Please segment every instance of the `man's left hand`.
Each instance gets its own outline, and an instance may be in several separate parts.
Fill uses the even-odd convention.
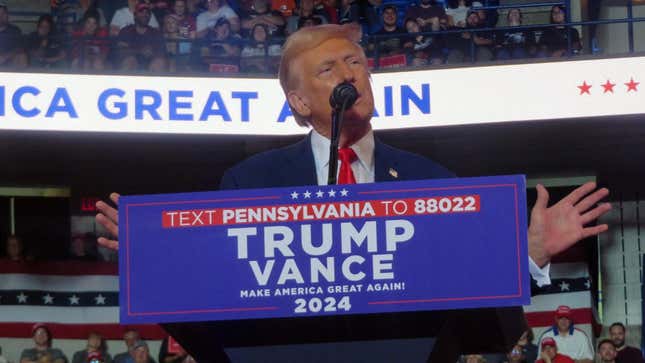
[[[553,206],[548,207],[549,195],[543,185],[537,185],[537,200],[531,212],[530,223],[528,234],[528,249],[529,255],[538,266],[542,267],[549,263],[552,257],[564,251],[582,239],[600,234],[608,229],[607,224],[603,224],[585,227],[588,224],[608,212],[611,208],[610,203],[597,203],[609,194],[609,190],[605,188],[596,190],[596,183],[588,182],[573,191]]]

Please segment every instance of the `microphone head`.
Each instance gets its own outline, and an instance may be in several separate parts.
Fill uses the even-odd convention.
[[[336,109],[341,108],[344,103],[347,109],[351,108],[353,104],[354,104],[358,97],[358,91],[351,83],[347,82],[342,82],[335,87],[331,93],[329,102],[332,108]]]

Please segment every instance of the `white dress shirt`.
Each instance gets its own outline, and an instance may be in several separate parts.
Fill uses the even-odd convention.
[[[357,155],[357,159],[351,165],[352,170],[356,179],[357,183],[370,183],[375,181],[374,153],[375,143],[373,131],[371,129],[366,135],[350,146]],[[328,175],[330,140],[312,129],[311,138],[311,143],[315,164],[318,185],[327,185]],[[529,271],[532,276],[540,287],[551,283],[550,276],[550,263],[540,269],[530,256],[529,258]],[[339,161],[338,172],[342,161]]]

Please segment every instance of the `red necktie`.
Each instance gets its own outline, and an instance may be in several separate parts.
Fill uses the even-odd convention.
[[[341,164],[338,179],[338,184],[356,184],[356,180],[353,172],[351,166],[352,162],[356,160],[357,156],[355,152],[350,148],[344,147],[346,148],[339,148],[338,153],[338,157],[341,162]]]

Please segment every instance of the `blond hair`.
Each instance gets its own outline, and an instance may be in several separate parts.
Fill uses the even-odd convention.
[[[354,43],[360,47],[359,43],[362,35],[360,26],[354,23],[342,24],[344,25],[331,24],[327,24],[303,28],[295,32],[287,38],[283,48],[282,55],[279,67],[279,81],[285,95],[291,90],[297,87],[299,80],[298,75],[292,73],[292,62],[301,54],[315,48],[326,41],[332,39],[346,39]],[[297,123],[301,126],[308,126],[308,120],[304,117],[298,114],[292,107],[292,112]]]

